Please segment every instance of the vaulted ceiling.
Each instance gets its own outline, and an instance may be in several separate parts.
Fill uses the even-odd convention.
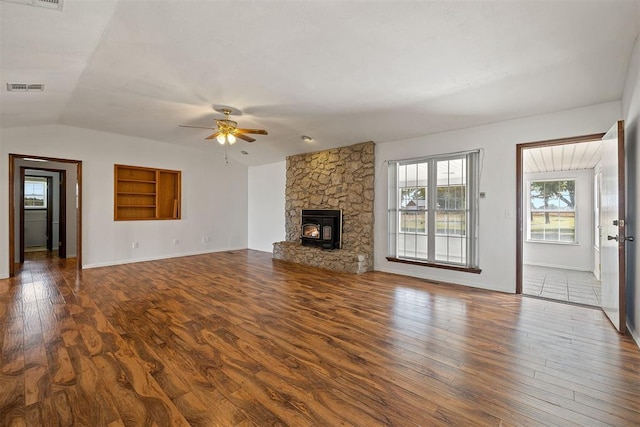
[[[214,126],[214,106],[229,105],[243,112],[234,118],[243,127],[268,129],[269,136],[258,136],[253,144],[241,141],[230,148],[230,156],[248,165],[279,161],[287,155],[373,140],[379,143],[620,99],[635,38],[640,30],[638,1],[354,1],[64,0],[62,11],[22,4],[33,0],[1,0],[0,63],[2,75],[0,126],[5,127],[63,124],[196,147],[216,143],[203,140],[211,131],[177,127],[181,125]],[[5,83],[45,83],[44,92],[6,92]],[[311,135],[313,142],[302,142],[301,135]]]

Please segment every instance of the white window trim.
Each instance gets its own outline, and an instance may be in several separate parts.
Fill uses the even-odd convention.
[[[28,206],[24,205],[23,208],[27,210],[43,210],[48,209],[48,195],[49,189],[48,182],[46,177],[34,176],[25,176],[25,184],[23,187],[23,198],[27,198],[25,193],[24,188],[27,182],[36,182],[44,184],[44,206]]]
[[[396,260],[400,262],[407,262],[416,261],[416,263],[431,266],[473,271],[479,273],[479,217],[480,155],[480,150],[469,151],[401,160],[389,161],[388,204],[388,260]],[[467,233],[463,238],[466,245],[466,263],[460,263],[444,261],[435,259],[435,237],[444,234],[435,232],[436,228],[435,218],[427,220],[427,233],[415,232],[407,234],[435,236],[428,239],[427,258],[399,256],[398,243],[399,235],[408,233],[400,231],[400,193],[398,183],[398,166],[421,163],[430,163],[435,164],[440,161],[467,159],[467,181],[466,185],[467,189]],[[428,168],[427,212],[436,212],[433,208],[437,200],[437,185],[428,185],[437,182],[437,170],[433,166]]]
[[[579,246],[578,231],[579,216],[577,207],[579,195],[578,196],[577,186],[579,181],[577,177],[560,177],[554,178],[531,179],[527,180],[526,203],[526,242],[528,243],[545,244],[567,246]],[[574,241],[557,241],[533,239],[531,237],[531,182],[552,182],[554,181],[574,181],[575,190],[574,199],[574,207],[573,211],[548,211],[551,212],[574,212]]]

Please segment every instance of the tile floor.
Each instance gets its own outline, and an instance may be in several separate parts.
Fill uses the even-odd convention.
[[[523,267],[523,293],[527,295],[531,295],[563,301],[572,302],[588,305],[596,306],[600,306],[601,296],[601,283],[595,277],[592,272],[579,271],[535,266],[525,264]]]

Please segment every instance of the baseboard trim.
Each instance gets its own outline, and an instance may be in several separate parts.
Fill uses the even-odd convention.
[[[527,262],[523,262],[523,265],[528,265],[541,267],[554,268],[568,270],[593,273],[593,269],[590,270],[581,268],[563,265],[558,265],[545,263]]]
[[[186,257],[189,256],[201,255],[211,253],[224,252],[236,250],[243,250],[248,248],[242,247],[235,248],[215,249],[200,251],[188,252],[182,253],[141,258],[119,260],[96,263],[84,264],[82,268],[84,269],[88,269],[104,267],[127,264],[142,262],[154,261],[166,259]]]

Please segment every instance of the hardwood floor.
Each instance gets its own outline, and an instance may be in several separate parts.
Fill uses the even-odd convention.
[[[271,260],[270,254],[246,250],[78,271],[72,260],[50,259],[26,262],[16,278],[0,281],[0,425],[169,426],[242,426],[246,425],[337,426],[538,425],[631,426],[640,424],[640,351],[629,337],[619,336],[599,310],[456,286],[435,284],[412,278],[376,272],[355,276]]]

